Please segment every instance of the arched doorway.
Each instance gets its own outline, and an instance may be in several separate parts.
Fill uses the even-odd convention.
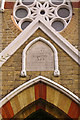
[[[12,119],[17,119],[20,118],[18,119],[31,120],[62,120],[60,119],[67,120],[72,120],[67,114],[60,109],[54,105],[41,98],[39,98],[39,99],[30,104],[26,107],[24,108],[13,117]]]
[[[47,113],[51,114],[54,118],[60,119],[65,118],[62,120],[65,120],[78,119],[80,114],[79,112],[80,110],[80,106],[79,108],[80,101],[77,97],[76,95],[75,95],[65,88],[51,80],[42,76],[39,76],[27,82],[20,86],[9,94],[4,98],[0,101],[0,117],[1,119],[8,118],[8,119],[19,118],[19,119],[21,118],[25,119],[26,118],[35,112],[36,112],[41,109]],[[43,114],[45,113],[39,112],[39,114]]]
[[[26,118],[25,120],[58,120],[58,119],[53,117],[53,116],[41,109],[39,109],[39,110],[35,112]]]

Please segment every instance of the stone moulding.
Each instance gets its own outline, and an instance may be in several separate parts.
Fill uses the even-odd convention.
[[[41,41],[49,45],[52,50],[54,53],[54,62],[53,60],[54,66],[54,76],[59,76],[60,74],[60,72],[58,68],[58,54],[56,48],[48,41],[44,38],[43,37],[39,37],[37,38],[36,38],[29,43],[24,49],[22,55],[22,67],[21,76],[26,76],[26,53],[30,46],[37,42],[37,41]]]
[[[24,30],[7,46],[0,54],[0,67],[16,52],[31,36],[32,35],[34,34],[37,29],[40,29],[51,38],[52,41],[54,42],[66,52],[72,59],[80,65],[80,52],[72,45],[62,36],[57,32],[56,31],[56,30],[49,25],[44,19],[40,18],[38,20],[38,18],[36,19]],[[6,57],[7,56],[9,57]]]
[[[0,12],[4,12],[4,8],[5,0],[1,0],[1,5]]]
[[[20,93],[20,92],[33,85],[39,82],[42,82],[48,85],[49,85],[54,88],[58,90],[69,97],[71,99],[76,102],[76,103],[80,105],[80,98],[78,97],[70,91],[57,83],[47,78],[42,76],[39,76],[27,82],[22,85],[21,85],[10,93],[6,96],[0,101],[0,107],[1,107],[15,96]]]

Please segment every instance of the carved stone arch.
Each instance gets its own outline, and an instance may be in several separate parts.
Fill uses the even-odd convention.
[[[27,106],[28,107],[23,108],[23,110],[22,110],[15,115],[12,119],[16,119],[19,118],[20,119],[21,118],[25,120],[39,120],[37,119],[42,120],[61,120],[61,118],[65,120],[72,120],[70,116],[69,116],[54,105],[41,98],[37,100]]]
[[[53,62],[54,66],[54,76],[59,76],[60,74],[60,72],[58,66],[58,53],[55,47],[48,41],[44,38],[43,37],[40,37],[36,38],[29,43],[24,49],[22,55],[22,67],[21,76],[26,76],[26,57],[27,57],[26,53],[31,46],[37,42],[40,41],[48,45],[51,49],[53,53],[54,58]],[[48,59],[49,59],[49,58],[48,57]]]
[[[80,107],[80,99],[74,94],[67,89],[53,81],[49,79],[42,76],[39,76],[25,83],[14,90],[6,96],[0,101],[0,119],[4,119],[6,118],[8,119],[12,118],[12,119],[19,113],[24,110],[24,112],[26,112],[26,115],[30,115],[31,113],[30,113],[32,110],[32,114],[34,112],[38,109],[36,108],[42,109],[51,114],[55,117],[58,115],[58,112],[63,114],[65,113],[68,116],[73,119],[77,119],[78,120],[80,113],[79,115]],[[33,107],[31,107],[31,111],[29,111],[30,110],[29,108],[31,104],[32,104],[35,103],[35,108]],[[54,106],[52,110],[52,106],[50,110],[50,106],[48,106],[48,103]],[[28,112],[27,113],[25,108],[27,108],[28,106],[28,111]],[[39,102],[38,102],[40,106],[35,102],[39,100]],[[55,113],[54,114],[55,109],[57,112]],[[42,103],[42,107],[41,107],[40,103],[41,104]],[[46,103],[44,103],[45,100]],[[41,102],[42,100],[43,102]],[[60,113],[59,115],[61,115]]]

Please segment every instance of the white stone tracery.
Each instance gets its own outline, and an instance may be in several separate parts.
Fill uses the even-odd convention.
[[[30,5],[29,0],[27,3],[27,0],[24,0],[26,2],[22,2],[24,1],[22,0],[17,0],[14,7],[13,14],[16,24],[23,30],[22,25],[22,23],[27,22],[24,24],[26,24],[26,28],[28,26],[27,23],[28,22],[30,22],[30,23],[34,20],[40,17],[41,19],[41,17],[45,19],[43,20],[45,20],[55,29],[55,26],[53,26],[53,23],[57,21],[58,22],[62,24],[62,28],[58,30],[56,29],[58,31],[60,31],[64,29],[69,23],[71,19],[72,15],[72,7],[69,0],[63,0],[57,4],[55,3],[57,2],[52,2],[55,0],[33,0],[33,3],[32,1]],[[16,14],[17,11],[21,9],[19,8],[23,8],[28,14],[25,16],[21,18],[19,18]],[[63,16],[60,15],[60,14],[64,13],[62,12],[68,12]],[[60,1],[61,1],[61,0],[57,0]]]
[[[38,41],[41,41],[45,43],[50,46],[50,47],[54,53],[54,62],[53,60],[54,66],[54,76],[59,76],[60,74],[60,72],[58,68],[58,54],[56,48],[48,41],[44,38],[43,37],[39,37],[35,39],[28,44],[24,49],[22,55],[22,67],[21,76],[26,76],[27,75],[26,72],[26,53],[30,46],[31,46]]]

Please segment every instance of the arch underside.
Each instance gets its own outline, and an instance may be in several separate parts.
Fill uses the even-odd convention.
[[[72,118],[71,118],[65,113],[57,107],[52,104],[41,98],[39,98],[39,99],[35,101],[23,109],[15,115],[15,116],[11,119],[16,118],[27,120],[38,120],[36,119],[43,120],[41,119],[48,120],[62,120],[60,119],[67,120],[72,120]]]

